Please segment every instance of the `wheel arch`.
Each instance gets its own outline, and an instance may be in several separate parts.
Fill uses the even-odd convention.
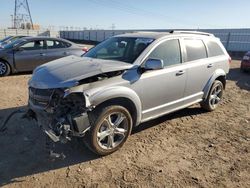
[[[222,82],[224,90],[226,87],[226,74],[224,70],[222,69],[217,69],[214,73],[210,78],[205,87],[203,91],[204,93],[204,94],[203,98],[206,99],[211,88],[215,80],[218,80]]]
[[[116,98],[110,99],[103,102],[97,105],[95,108],[96,109],[102,108],[110,105],[118,105],[122,106],[127,109],[130,113],[133,120],[133,126],[136,126],[137,118],[137,113],[138,113],[135,105],[130,99],[123,97],[118,97]]]
[[[136,93],[136,92],[126,87],[120,86],[118,87],[108,88],[104,90],[101,90],[96,93],[92,95],[88,95],[88,93],[86,94],[89,101],[91,105],[95,108],[99,108],[105,105],[112,105],[112,104],[116,105],[120,105],[128,109],[131,114],[135,126],[139,124],[141,121],[141,102],[139,97]]]

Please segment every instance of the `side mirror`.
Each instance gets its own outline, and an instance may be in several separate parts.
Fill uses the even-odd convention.
[[[147,70],[156,70],[163,69],[164,67],[164,65],[163,60],[159,59],[149,59],[145,62],[144,69]]]

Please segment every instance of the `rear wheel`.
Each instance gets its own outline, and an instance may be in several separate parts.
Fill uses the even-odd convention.
[[[2,60],[0,60],[0,76],[6,76],[10,74],[10,67],[8,63]]]
[[[107,155],[112,153],[122,147],[122,146],[126,141],[131,132],[132,126],[133,125],[132,118],[130,114],[127,109],[122,106],[112,105],[113,106],[108,106],[94,112],[90,116],[91,129],[86,138],[85,142],[90,149],[94,152],[99,155]]]
[[[218,80],[215,80],[210,90],[207,98],[201,103],[201,107],[208,111],[212,111],[216,109],[218,105],[222,98],[223,94],[223,90],[224,88],[222,82]]]

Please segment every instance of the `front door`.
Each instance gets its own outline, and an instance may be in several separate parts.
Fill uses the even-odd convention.
[[[161,42],[150,54],[146,59],[159,59],[163,60],[164,64],[164,69],[158,70],[147,71],[142,74],[140,80],[143,86],[143,90],[141,99],[143,112],[142,113],[142,117],[143,121],[151,119],[164,114],[168,112],[172,111],[178,108],[182,105],[185,88],[186,80],[187,78],[186,69],[182,63],[181,52],[180,44],[178,39],[172,39]]]
[[[18,47],[16,51],[14,53],[15,65],[17,70],[20,71],[30,71],[34,69],[38,66],[44,63],[46,63],[46,54],[44,42],[43,40],[31,40],[33,41],[28,41]]]

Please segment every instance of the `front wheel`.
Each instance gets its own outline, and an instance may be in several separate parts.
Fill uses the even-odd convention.
[[[10,68],[9,64],[4,61],[0,60],[0,78],[2,76],[6,76],[10,74]]]
[[[212,86],[206,99],[202,102],[201,103],[201,107],[208,111],[212,111],[216,109],[218,105],[222,98],[223,94],[223,90],[224,88],[222,82],[218,80],[215,80]]]
[[[98,110],[90,115],[90,119],[91,127],[90,131],[86,137],[85,143],[87,144],[88,148],[94,152],[99,155],[107,155],[112,153],[122,147],[122,146],[126,141],[131,132],[132,126],[133,125],[132,118],[130,114],[127,109],[121,106],[116,105],[112,105]]]

